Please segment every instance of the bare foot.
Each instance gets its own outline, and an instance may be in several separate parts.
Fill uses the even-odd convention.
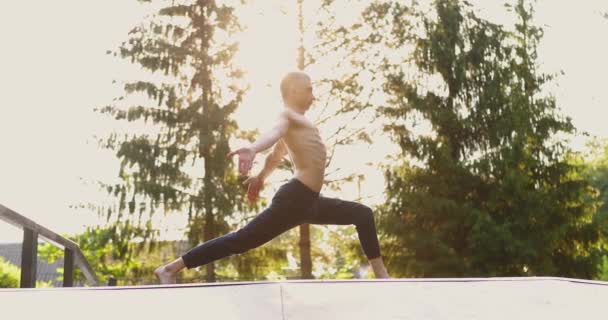
[[[375,277],[375,278],[380,279],[390,279],[390,277],[384,264],[383,261],[382,257],[379,257],[374,259],[370,259],[369,261],[372,267]]]
[[[169,271],[167,269],[165,266],[162,266],[157,268],[154,272],[157,277],[160,281],[161,284],[175,284],[176,282],[176,274]]]

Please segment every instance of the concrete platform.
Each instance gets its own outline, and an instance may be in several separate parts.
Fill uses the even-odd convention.
[[[3,318],[12,319],[165,319],[284,319],[294,320],[349,319],[560,319],[605,318],[608,301],[608,282],[588,281],[575,279],[538,277],[534,278],[417,279],[319,281],[253,282],[163,286],[31,289],[0,289],[0,308]]]

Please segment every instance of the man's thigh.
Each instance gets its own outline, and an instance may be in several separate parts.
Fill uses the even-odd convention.
[[[312,213],[306,222],[313,224],[322,224],[345,225],[354,224],[355,221],[358,214],[361,210],[365,210],[365,206],[356,202],[344,200],[337,198],[329,198],[320,196],[314,208]]]
[[[298,220],[296,215],[289,214],[290,208],[285,206],[273,203],[236,232],[238,237],[246,241],[251,241],[257,243],[264,243],[302,223],[302,221]]]

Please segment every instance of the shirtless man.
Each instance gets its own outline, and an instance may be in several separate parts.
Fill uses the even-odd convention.
[[[163,284],[175,283],[177,273],[184,268],[194,268],[234,254],[239,254],[260,246],[292,228],[304,223],[317,224],[355,225],[363,251],[369,260],[376,278],[389,278],[382,259],[372,209],[359,203],[332,198],[327,198],[320,195],[323,183],[326,160],[326,150],[318,131],[314,124],[304,116],[315,99],[310,78],[307,74],[300,72],[290,72],[281,81],[281,91],[285,107],[280,114],[274,127],[262,135],[251,145],[228,153],[229,158],[237,154],[239,158],[239,170],[242,175],[247,175],[251,168],[256,154],[273,146],[273,150],[266,158],[264,167],[258,175],[250,177],[244,182],[248,184],[248,199],[252,201],[256,200],[265,180],[288,152],[295,168],[295,176],[279,188],[273,197],[270,205],[241,229],[208,241],[192,249],[179,258],[155,270],[155,274]]]

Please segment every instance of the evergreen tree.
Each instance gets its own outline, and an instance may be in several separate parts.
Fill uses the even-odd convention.
[[[119,225],[136,225],[153,233],[152,216],[160,211],[166,214],[188,214],[187,238],[193,246],[231,230],[226,218],[245,209],[241,184],[231,162],[226,158],[230,140],[239,134],[237,125],[231,116],[241,102],[244,92],[240,79],[243,73],[232,65],[232,59],[238,44],[231,42],[230,36],[241,29],[231,7],[207,0],[185,1],[148,1],[160,7],[156,14],[129,32],[129,37],[114,54],[131,61],[150,73],[146,79],[129,82],[124,85],[125,96],[115,99],[115,103],[98,110],[120,121],[129,121],[126,134],[113,133],[102,145],[113,150],[120,161],[120,183],[106,186],[108,192],[118,199],[118,205],[104,208],[104,214]],[[207,281],[215,281],[214,263],[206,267]],[[252,138],[246,134],[240,137]]]
[[[532,23],[532,7],[519,0],[512,7],[518,20],[513,30],[478,17],[466,1],[436,0],[428,10],[416,3],[406,7],[400,0],[376,3],[368,8],[365,21],[372,27],[388,33],[379,34],[378,43],[405,54],[395,62],[388,61],[383,69],[386,78],[385,89],[390,101],[381,111],[389,119],[386,128],[403,151],[386,170],[386,203],[381,207],[383,214],[382,229],[385,234],[384,248],[391,272],[399,276],[503,276],[548,275],[589,278],[597,276],[602,240],[599,221],[595,217],[595,203],[589,184],[581,175],[581,167],[567,160],[572,156],[565,138],[576,132],[570,120],[560,115],[554,98],[542,90],[544,85],[554,77],[538,72],[537,49],[543,31]]]
[[[574,162],[583,165],[585,169],[584,175],[590,182],[598,196],[599,204],[597,211],[596,219],[600,222],[602,226],[601,230],[603,239],[608,238],[608,140],[604,140],[594,139],[588,144],[591,149],[590,159],[586,161],[580,158],[573,159]],[[608,256],[604,255],[602,259],[601,272],[599,280],[608,280]]]

